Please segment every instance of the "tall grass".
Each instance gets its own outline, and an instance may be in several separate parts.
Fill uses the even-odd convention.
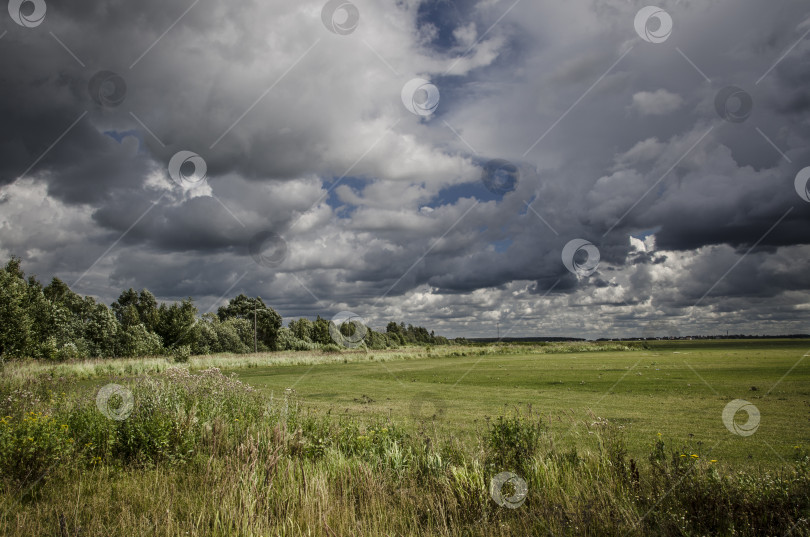
[[[647,348],[641,342],[555,342],[529,345],[501,343],[482,346],[461,346],[457,345],[429,347],[408,346],[394,349],[375,350],[361,349],[344,349],[338,352],[319,351],[291,351],[244,354],[225,353],[184,358],[184,366],[193,371],[211,368],[228,369],[248,368],[277,365],[309,365],[335,363],[347,363],[374,360],[383,362],[408,359],[517,354],[562,354],[609,351],[632,351]],[[0,364],[4,377],[23,378],[42,376],[88,379],[108,377],[134,376],[164,372],[177,365],[171,357],[155,356],[156,357],[82,359],[57,363],[40,360],[16,360]]]
[[[64,379],[3,379],[0,386],[0,534],[9,536],[256,535],[632,535],[807,535],[810,531],[810,458],[797,449],[796,460],[776,473],[755,475],[733,470],[655,438],[646,461],[628,459],[620,429],[594,416],[587,421],[587,443],[562,452],[542,420],[525,407],[487,421],[477,443],[462,445],[457,439],[431,434],[428,425],[410,433],[393,421],[363,421],[341,414],[309,411],[300,404],[293,389],[271,399],[213,368],[193,373],[174,367],[160,374],[139,377],[125,383],[134,404],[128,408],[126,395],[101,406],[113,420],[98,409],[96,392]],[[527,495],[514,510],[494,502],[491,487],[493,476],[510,471],[526,482]]]
[[[226,353],[190,357],[183,365],[193,371],[212,368],[227,369],[250,368],[262,366],[283,365],[307,365],[374,360],[384,361],[405,359],[427,356],[421,346],[402,349],[369,351],[361,350],[345,350],[341,352],[311,351],[291,351],[248,354],[234,354]],[[108,377],[134,376],[161,373],[178,366],[171,357],[157,356],[152,357],[105,359],[87,359],[58,363],[30,360],[9,362],[5,364],[4,375],[11,378],[26,378],[44,376],[84,379]]]

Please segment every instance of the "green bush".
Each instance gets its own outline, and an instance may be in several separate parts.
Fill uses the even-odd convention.
[[[22,483],[38,481],[50,467],[72,454],[74,441],[68,430],[68,425],[50,415],[41,412],[29,411],[21,419],[10,415],[0,418],[0,473]]]
[[[173,351],[173,358],[174,362],[179,363],[187,363],[191,356],[191,347],[187,345],[182,345],[177,347]]]
[[[276,350],[281,351],[309,351],[318,349],[320,346],[315,343],[297,338],[292,330],[283,326],[278,332],[276,342]]]
[[[165,374],[137,379],[126,389],[131,390],[133,406],[117,420],[102,413],[97,406],[97,389],[68,398],[52,391],[53,386],[44,383],[11,387],[6,383],[0,383],[0,476],[9,476],[18,481],[37,480],[50,466],[68,459],[91,464],[102,462],[139,465],[163,462],[174,463],[187,461],[202,448],[211,430],[216,429],[223,440],[240,437],[248,424],[257,422],[267,409],[259,394],[248,386],[214,368],[192,374],[181,368],[170,368]],[[118,408],[115,400],[121,398],[116,395],[108,401],[111,408]],[[19,408],[25,405],[32,409],[23,413]]]
[[[77,345],[72,342],[68,342],[59,349],[57,353],[57,359],[61,361],[83,357],[82,353],[78,349]]]
[[[485,461],[489,470],[495,473],[505,471],[526,472],[531,466],[532,459],[538,454],[541,437],[545,429],[539,418],[523,415],[517,412],[509,416],[499,416],[493,421],[489,419],[485,441],[486,457]]]
[[[344,421],[332,440],[333,446],[348,455],[366,457],[373,455],[378,458],[383,456],[396,444],[401,446],[405,439],[405,433],[397,427],[390,424],[376,423],[366,426],[356,421]]]

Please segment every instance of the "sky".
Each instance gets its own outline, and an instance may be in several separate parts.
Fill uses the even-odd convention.
[[[552,336],[593,338],[747,333],[810,333],[810,5],[804,0],[630,1],[459,0],[171,1],[11,1],[0,22],[0,258],[21,257],[24,269],[45,282],[57,276],[77,291],[110,304],[124,288],[148,289],[165,302],[192,296],[201,312],[213,310],[238,293],[261,297],[286,319],[352,312],[377,329],[396,319],[451,337]]]

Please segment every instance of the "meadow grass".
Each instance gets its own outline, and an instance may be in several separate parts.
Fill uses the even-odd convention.
[[[711,456],[721,462],[765,469],[775,468],[789,460],[796,446],[810,446],[810,359],[803,356],[810,351],[810,341],[798,340],[711,341],[659,341],[632,352],[621,351],[545,353],[546,347],[510,346],[496,354],[475,355],[476,349],[437,357],[383,362],[373,353],[374,360],[307,366],[267,367],[233,370],[239,378],[270,395],[293,385],[303,401],[316,408],[371,418],[397,417],[408,426],[429,417],[433,427],[445,434],[470,439],[478,438],[485,416],[495,416],[516,405],[531,404],[535,413],[541,414],[564,448],[575,446],[582,442],[582,425],[589,423],[589,411],[623,428],[631,455],[642,457],[660,432],[665,439]],[[761,419],[757,433],[746,438],[730,433],[721,421],[724,407],[735,398],[750,401],[760,410]]]
[[[387,361],[431,357],[504,354],[513,354],[527,351],[525,345],[500,344],[496,345],[459,345],[431,347],[407,346],[377,350],[369,350],[365,348],[344,349],[339,352],[318,351],[292,351],[243,354],[226,353],[193,356],[183,365],[191,370],[199,370],[215,367],[223,369],[240,369],[257,367],[293,365],[306,366],[334,363],[345,363],[369,360],[370,355],[376,361]],[[44,376],[89,379],[113,376],[129,376],[162,372],[177,365],[171,356],[147,356],[135,358],[102,358],[78,359],[61,362],[50,362],[42,360],[17,360],[1,363],[4,377],[21,378]],[[636,350],[645,347],[639,342],[557,342],[531,345],[531,352],[544,354]]]
[[[807,454],[808,368],[801,359],[809,342],[757,342],[741,345],[671,345],[601,347],[595,345],[474,347],[326,355],[194,357],[189,368],[122,363],[106,376],[87,364],[65,364],[62,375],[27,364],[7,368],[0,381],[0,535],[158,535],[810,535],[810,459]],[[734,436],[719,421],[724,404],[741,393],[762,410],[761,428],[749,437]],[[513,498],[513,510],[491,491],[492,479],[506,470],[526,481],[526,496]],[[132,406],[116,394],[105,408],[111,419],[97,408],[98,388],[113,381],[132,391]],[[234,376],[203,365],[207,358],[234,367]],[[518,491],[509,482],[501,492],[507,497]]]

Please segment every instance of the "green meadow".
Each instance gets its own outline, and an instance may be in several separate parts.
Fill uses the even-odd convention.
[[[681,341],[474,345],[232,355],[196,356],[179,365],[160,357],[66,362],[19,361],[2,364],[0,376],[0,535],[77,537],[90,535],[293,536],[391,535],[424,536],[546,535],[707,536],[810,535],[810,341],[801,340]],[[724,409],[733,400],[745,400],[760,422],[749,423],[746,410],[723,418]]]
[[[282,394],[285,388],[294,387],[301,403],[332,412],[396,419],[408,426],[428,422],[442,432],[475,439],[487,417],[494,417],[513,407],[530,405],[535,413],[542,415],[563,444],[574,445],[587,440],[587,426],[596,415],[622,427],[632,454],[639,457],[659,435],[724,463],[771,467],[791,458],[796,446],[810,445],[810,358],[810,340],[710,340],[706,341],[655,341],[642,350],[545,354],[546,347],[518,346],[481,347],[443,354],[425,352],[397,361],[381,361],[385,354],[369,352],[365,360],[322,365],[274,366],[232,370],[244,381],[270,394]],[[722,422],[723,407],[734,399],[746,399],[758,408],[762,419],[754,435],[736,436]],[[735,418],[745,423],[747,415],[740,411]]]

